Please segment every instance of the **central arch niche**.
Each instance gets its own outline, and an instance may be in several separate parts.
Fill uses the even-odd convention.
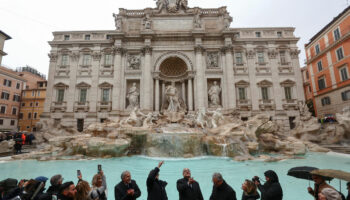
[[[188,70],[186,63],[180,58],[176,57],[172,57],[165,59],[161,64],[159,68],[160,74],[162,77],[170,79],[175,78],[179,78],[185,76]]]

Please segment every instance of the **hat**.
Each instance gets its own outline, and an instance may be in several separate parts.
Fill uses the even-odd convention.
[[[50,182],[52,186],[56,186],[59,185],[60,180],[61,181],[63,181],[62,175],[58,174],[53,176],[52,176],[50,180]]]
[[[36,177],[35,180],[41,182],[45,182],[49,179],[48,178],[43,176],[38,176],[40,177]]]
[[[61,192],[68,188],[73,184],[73,185],[75,184],[71,181],[67,182],[66,182],[61,185],[59,189],[59,193],[63,193]]]
[[[341,200],[341,196],[340,196],[339,192],[336,191],[336,190],[329,188],[324,188],[321,192],[324,196],[325,194],[326,199],[339,200]]]

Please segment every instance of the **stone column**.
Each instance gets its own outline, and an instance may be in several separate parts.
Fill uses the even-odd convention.
[[[271,55],[271,53],[270,52],[269,59],[269,64],[271,67],[272,80],[273,86],[272,85],[273,94],[269,95],[270,99],[274,99],[276,107],[276,110],[283,110],[282,101],[282,99],[285,99],[284,94],[284,89],[281,87],[280,82],[279,69],[280,65],[277,61],[277,56],[275,55]],[[274,45],[269,45],[269,47],[273,49],[272,51],[274,51]]]
[[[234,79],[233,62],[233,58],[232,53],[233,47],[230,45],[229,45],[225,47],[226,60],[225,71],[226,85],[227,90],[227,94],[228,100],[227,99],[229,109],[234,109],[236,106],[236,97]]]
[[[183,101],[186,101],[186,91],[185,84],[185,80],[183,80],[182,83],[182,97]]]
[[[73,113],[73,108],[75,100],[76,83],[77,73],[80,66],[79,65],[79,57],[75,57],[76,59],[73,58],[72,61],[73,62],[70,68],[69,79],[69,87],[66,91],[64,99],[67,101],[67,108],[66,113]],[[75,55],[79,53],[78,52],[79,47],[75,46],[77,47],[74,47],[74,53]],[[82,58],[81,55],[80,57]]]
[[[249,74],[250,86],[249,84],[250,90],[252,107],[252,111],[256,111],[255,112],[259,111],[259,101],[260,95],[259,95],[261,91],[259,89],[257,85],[256,69],[255,54],[254,50],[253,49],[253,45],[251,44],[247,44],[246,61],[246,65],[248,69]]]
[[[142,71],[142,78],[143,90],[143,100],[142,98],[143,104],[143,108],[140,108],[148,111],[152,111],[153,109],[153,94],[153,84],[151,64],[151,55],[152,49],[150,46],[146,46],[143,48],[144,58],[144,68]]]
[[[295,49],[290,52],[292,66],[295,73],[296,81],[296,89],[297,93],[295,94],[295,98],[302,101],[305,101],[305,97],[303,84],[303,80],[300,66],[299,59],[299,55],[300,51],[296,48],[298,48],[296,45],[292,47],[295,48]],[[335,82],[335,77],[334,73],[333,64],[330,64],[332,62],[329,62],[330,65],[329,68],[330,68],[330,72],[332,84],[336,83]],[[327,58],[328,60],[330,56],[329,54],[331,53],[327,53]]]
[[[187,93],[188,92],[187,96],[188,100],[188,109],[189,111],[193,111],[193,99],[192,90],[193,92],[192,85],[192,78],[189,78],[188,81],[188,89]]]
[[[121,109],[120,105],[122,100],[121,99],[123,95],[121,94],[122,88],[122,64],[122,55],[124,51],[124,50],[121,46],[117,45],[117,43],[116,41],[114,52],[115,50],[114,69],[114,82],[112,92],[112,110],[115,111],[120,111]]]
[[[205,95],[206,93],[204,85],[205,83],[205,69],[202,64],[202,57],[203,47],[199,45],[197,45],[196,47],[195,45],[196,64],[196,87],[197,85],[196,92],[196,109],[200,109],[204,107],[205,107],[205,99],[207,98]]]
[[[51,53],[47,55],[49,56],[50,60],[49,68],[48,79],[46,94],[45,104],[44,105],[44,113],[49,115],[50,111],[51,103],[55,101],[55,99],[53,99],[53,95],[55,91],[54,86],[54,79],[56,71],[58,55],[56,54],[58,53],[52,52]],[[47,115],[46,117],[48,117]]]
[[[159,101],[160,97],[159,94],[160,96],[159,91],[159,81],[158,77],[155,81],[155,111],[159,111]]]
[[[165,100],[165,82],[163,79],[162,84],[162,102],[161,103],[163,104]]]
[[[101,67],[101,61],[100,63],[101,58],[100,47],[98,46],[99,47],[94,47],[96,48],[96,52],[93,53],[93,62],[91,72],[92,80],[91,78],[92,83],[89,91],[88,94],[87,100],[89,101],[89,112],[96,114],[97,109],[98,95],[98,83],[99,71]]]

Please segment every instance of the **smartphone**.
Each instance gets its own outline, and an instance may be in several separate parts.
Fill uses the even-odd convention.
[[[77,170],[77,175],[78,177],[81,176],[81,171],[79,170]]]
[[[98,173],[100,173],[102,171],[102,167],[100,163],[98,166]]]

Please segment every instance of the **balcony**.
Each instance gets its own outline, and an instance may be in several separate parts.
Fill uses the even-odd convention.
[[[235,102],[237,103],[237,108],[241,111],[250,111],[252,109],[251,100],[247,99],[239,99]]]
[[[294,70],[293,67],[286,65],[287,66],[282,66],[278,67],[279,73],[279,75],[290,75],[294,74]]]
[[[283,99],[282,101],[282,105],[284,110],[297,110],[299,109],[297,99]]]
[[[112,110],[112,102],[110,101],[105,102],[101,101],[98,102],[97,110],[100,112],[104,111],[109,112]]]
[[[80,112],[78,111],[88,112],[89,110],[89,103],[88,101],[84,102],[80,102],[76,101],[74,104],[74,112]]]
[[[276,106],[274,100],[270,99],[265,100],[263,99],[259,99],[259,106],[260,110],[264,110],[262,111],[269,110],[275,110]]]
[[[104,68],[106,67],[100,69],[100,76],[109,77],[113,77],[114,70],[112,69],[114,68]]]
[[[259,75],[272,75],[271,70],[271,68],[269,67],[256,67],[256,74]]]
[[[56,111],[61,112],[65,112],[67,108],[67,102],[63,101],[64,102],[52,102],[51,105],[51,109],[50,107],[51,112],[58,112]]]
[[[248,75],[248,68],[244,66],[237,66],[235,67],[234,68],[234,74],[237,75]]]

